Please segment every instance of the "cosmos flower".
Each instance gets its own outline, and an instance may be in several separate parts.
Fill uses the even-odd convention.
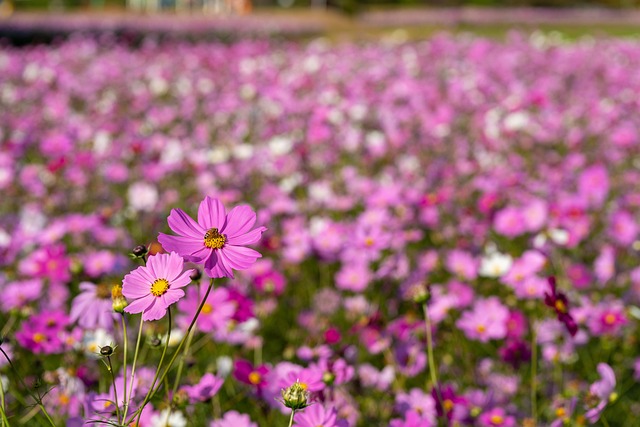
[[[266,227],[252,228],[256,220],[256,215],[249,206],[243,205],[235,207],[227,214],[223,204],[217,199],[213,199],[207,196],[200,204],[198,211],[198,218],[196,222],[180,209],[173,209],[168,218],[169,227],[179,236],[173,236],[160,233],[158,240],[167,251],[175,251],[188,261],[204,265],[204,270],[211,278],[229,277],[234,278],[233,270],[244,270],[250,267],[261,255],[254,250],[243,246],[258,242]]]
[[[81,292],[72,302],[70,316],[72,322],[77,321],[81,327],[89,329],[102,328],[108,330],[113,329],[113,322],[118,318],[112,307],[111,290],[109,285],[103,284],[98,285],[88,282],[81,282],[79,286]]]
[[[184,261],[177,253],[173,252],[169,254],[160,254],[149,257],[146,266],[141,266],[125,276],[123,282],[122,294],[131,301],[124,310],[128,313],[142,313],[142,321],[158,320],[165,316],[168,307],[182,298],[185,294],[182,288],[191,282],[190,275],[194,270],[183,271]]]

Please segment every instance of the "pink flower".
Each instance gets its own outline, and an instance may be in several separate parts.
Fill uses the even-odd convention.
[[[251,421],[250,417],[248,415],[239,413],[235,411],[230,411],[225,413],[222,419],[212,421],[209,427],[257,427],[257,424]]]
[[[496,407],[487,412],[484,413],[480,416],[479,421],[480,425],[484,427],[513,427],[516,425],[516,421],[514,417],[506,415],[506,414],[503,408]]]
[[[113,329],[113,323],[117,318],[117,314],[114,312],[111,293],[111,287],[105,284],[98,285],[88,282],[81,282],[79,286],[81,291],[79,295],[75,297],[72,303],[70,315],[70,320],[73,322],[77,321],[81,327],[89,329],[101,328],[109,330]]]
[[[234,278],[233,270],[244,270],[250,267],[261,255],[257,252],[244,246],[258,242],[266,227],[259,227],[251,230],[256,220],[256,215],[249,206],[244,205],[235,207],[227,215],[223,204],[217,199],[213,199],[207,196],[199,205],[197,223],[180,209],[173,209],[168,218],[169,227],[179,236],[173,236],[160,233],[158,240],[167,251],[175,251],[188,261],[204,265],[205,272],[212,278],[229,277]]]
[[[187,392],[191,403],[206,402],[216,395],[224,382],[224,378],[219,378],[210,373],[205,373],[198,384],[191,386],[184,386],[182,389]]]
[[[168,306],[176,302],[185,295],[182,288],[191,282],[190,275],[193,270],[183,271],[184,260],[173,251],[171,254],[160,254],[149,257],[146,266],[139,267],[124,277],[122,293],[128,300],[133,300],[124,310],[129,313],[142,313],[143,321],[157,320],[165,316]]]
[[[295,417],[295,425],[299,427],[338,427],[347,425],[342,420],[338,420],[337,415],[337,411],[335,407],[325,408],[322,404],[318,403],[309,406],[302,411],[297,413]]]
[[[462,330],[469,339],[478,340],[482,342],[487,342],[491,339],[502,339],[506,337],[507,333],[507,324],[510,314],[508,309],[500,303],[499,299],[495,297],[477,300],[472,310],[464,312],[461,318],[457,321],[456,325]]]

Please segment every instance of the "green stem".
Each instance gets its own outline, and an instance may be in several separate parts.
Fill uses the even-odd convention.
[[[2,426],[4,427],[5,426],[9,427],[9,423],[5,413],[6,406],[5,405],[5,395],[3,385],[0,378],[0,409],[2,417]]]
[[[188,354],[194,334],[195,334],[195,327],[189,334],[182,357],[180,359],[178,366],[177,374],[174,383],[172,391],[172,396],[176,394],[180,381],[185,360]]]
[[[214,284],[214,279],[211,277],[210,283],[204,296],[183,338],[180,342],[177,348],[158,382],[162,384],[164,380],[176,359],[186,340],[194,326],[204,305],[206,302]],[[157,391],[152,386],[137,412],[140,414],[146,405],[154,396]],[[134,419],[130,419],[126,424],[127,425],[131,423]],[[159,365],[158,370],[161,369]]]
[[[423,303],[423,309],[425,317],[425,323],[427,342],[427,348],[429,369],[433,388],[435,388],[437,397],[440,404],[444,411],[443,401],[437,377],[437,373],[433,351],[432,326],[427,303]]]
[[[125,403],[124,414],[123,421],[126,417],[126,413],[128,409],[127,377],[128,355],[128,337],[126,323],[124,313],[121,313],[122,324],[123,332],[123,359],[124,385],[124,389],[123,393],[124,393],[123,400]]]
[[[140,421],[142,410],[150,398],[151,393],[155,386],[158,379],[160,370],[164,360],[169,344],[171,333],[172,328],[172,324],[171,307],[168,307],[168,330],[166,339],[158,366],[154,375],[151,386],[144,400],[143,405],[139,408],[137,412],[132,415],[132,421],[137,416],[137,420],[136,425],[140,425]]]
[[[141,316],[140,322],[134,355],[131,374],[131,379],[128,390],[128,398],[125,402],[123,421],[126,418],[130,404],[131,399],[133,392],[133,386],[137,361],[140,345],[142,335],[142,331],[144,322]],[[123,374],[126,382],[127,373],[126,370]],[[125,389],[127,388],[125,384]]]
[[[289,421],[288,427],[292,427],[294,418],[295,411],[296,410],[292,409],[291,414]]]
[[[108,366],[109,371],[111,375],[114,392],[114,396],[116,408],[116,413],[119,424],[120,423],[122,422],[121,413],[120,415],[119,403],[120,405],[118,398],[115,377],[110,356],[107,356]]]
[[[46,409],[42,403],[41,397],[35,395],[30,391],[28,386],[24,382],[20,374],[15,367],[13,363],[4,350],[0,345],[0,351],[4,356],[8,362],[11,368],[14,372],[18,380],[21,385],[29,394],[36,402],[37,406],[39,407],[43,414],[52,426],[56,427],[55,423],[53,422]]]
[[[534,324],[532,322],[532,340],[531,344],[532,348],[532,353],[531,355],[532,359],[531,382],[531,400],[532,414],[533,424],[537,426],[537,346],[536,329]]]

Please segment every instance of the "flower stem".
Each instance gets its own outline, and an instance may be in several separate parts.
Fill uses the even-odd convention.
[[[296,413],[295,409],[292,409],[289,421],[288,427],[292,427],[294,418],[295,411]]]
[[[437,377],[437,371],[433,351],[432,326],[427,304],[426,301],[423,305],[423,309],[425,317],[425,323],[427,342],[427,348],[429,369],[433,388],[436,390],[436,394],[439,402],[444,411],[443,401]]]
[[[137,360],[140,346],[141,339],[143,326],[144,322],[140,317],[140,322],[134,355],[133,364],[132,363],[130,382],[128,390],[128,398],[125,402],[124,414],[123,419],[126,419],[132,396],[133,392],[133,386],[135,374]],[[126,370],[123,374],[126,382],[127,373]],[[127,389],[126,384],[124,389]]]
[[[210,283],[204,296],[183,338],[180,342],[177,348],[159,380],[158,383],[162,384],[181,350],[187,338],[191,332],[203,307],[206,302],[214,284],[214,279],[211,277]],[[151,387],[147,395],[139,408],[137,412],[139,414],[153,397],[158,390]],[[125,425],[130,424],[133,420],[133,416]]]
[[[125,403],[123,421],[126,417],[126,413],[128,409],[127,388],[127,374],[126,376],[127,371],[128,343],[128,337],[126,323],[124,313],[121,313],[122,324],[123,332],[123,361],[124,383],[124,387],[123,394],[124,392],[123,400]]]
[[[42,403],[42,397],[36,396],[30,391],[28,386],[24,382],[20,374],[15,367],[15,366],[2,347],[0,345],[0,351],[4,356],[8,362],[11,368],[14,372],[18,380],[21,385],[29,394],[36,402],[37,406],[39,407],[43,414],[52,426],[55,427],[57,426],[55,424],[49,415],[46,409]]]
[[[195,333],[195,327],[188,335],[188,337],[183,354],[179,361],[177,373],[174,383],[172,391],[173,396],[177,391],[180,381],[184,365],[185,359],[189,351],[193,337]]]
[[[118,399],[117,389],[116,384],[115,377],[114,373],[110,356],[107,356],[108,366],[109,371],[111,375],[114,393],[114,396],[116,408],[116,412],[117,418],[119,423],[123,422],[122,421],[120,410],[120,403]]]
[[[139,425],[141,416],[142,410],[146,404],[148,398],[151,393],[157,382],[160,371],[162,365],[169,345],[172,327],[171,307],[168,307],[167,313],[168,315],[168,328],[166,340],[163,349],[160,360],[152,381],[151,386],[148,391],[142,406],[137,412],[137,420],[136,425]],[[136,418],[136,413],[134,413],[132,419]],[[169,415],[167,415],[168,420]]]

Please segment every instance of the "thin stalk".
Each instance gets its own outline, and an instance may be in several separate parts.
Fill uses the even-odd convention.
[[[139,425],[141,416],[142,410],[148,401],[147,398],[151,399],[150,395],[155,386],[159,376],[160,370],[164,360],[169,344],[171,333],[172,328],[172,324],[171,307],[168,307],[167,314],[168,312],[168,328],[167,337],[163,349],[159,363],[153,378],[151,386],[148,392],[142,405],[137,412],[133,414],[132,419],[135,419],[137,413],[137,425]],[[159,381],[162,382],[162,380]]]
[[[108,366],[109,371],[111,375],[114,393],[114,396],[116,408],[116,412],[117,418],[119,423],[123,422],[122,421],[121,415],[119,407],[119,402],[117,392],[116,382],[111,360],[110,356],[107,356]]]
[[[126,418],[130,404],[130,402],[133,392],[133,386],[135,374],[137,360],[140,346],[141,339],[143,326],[144,323],[141,316],[140,322],[134,355],[133,363],[131,370],[131,380],[129,385],[128,394],[128,398],[125,402],[123,421]],[[123,374],[126,382],[127,373],[126,369]],[[127,388],[125,384],[125,389]]]
[[[189,352],[192,340],[195,333],[195,327],[189,334],[183,354],[179,361],[177,373],[174,383],[172,391],[172,395],[175,395],[177,391],[181,377],[184,365],[185,360]]]
[[[2,414],[2,426],[6,426],[9,427],[9,423],[6,417],[5,410],[6,409],[5,404],[5,395],[3,385],[0,379],[0,410],[2,411],[1,416]]]
[[[295,411],[296,410],[292,409],[289,421],[288,427],[292,427],[294,418]]]
[[[163,383],[164,380],[176,359],[188,336],[191,332],[203,307],[206,302],[211,291],[213,289],[214,279],[211,277],[210,283],[204,296],[183,338],[180,342],[169,363],[159,380],[159,383]],[[157,391],[152,386],[138,410],[138,414],[143,410],[146,405],[153,397]],[[129,424],[134,420],[132,419],[125,424]]]
[[[437,373],[433,351],[432,326],[427,303],[426,302],[422,304],[425,317],[425,323],[427,342],[427,348],[429,368],[432,383],[434,388],[435,388],[437,397],[440,404],[444,411],[443,401],[437,377]]]
[[[122,324],[123,332],[123,355],[124,389],[123,393],[124,393],[123,400],[125,403],[124,414],[123,421],[126,417],[126,413],[128,408],[127,377],[128,353],[128,337],[126,323],[124,313],[121,313]]]
[[[10,424],[6,416],[4,407],[0,407],[0,414],[2,417],[2,426],[10,427]]]
[[[13,363],[4,350],[0,345],[0,351],[4,356],[8,362],[12,370],[13,370],[21,385],[29,394],[36,402],[37,406],[39,407],[43,414],[52,426],[55,427],[57,426],[55,424],[49,415],[46,409],[42,403],[41,397],[35,395],[30,391],[28,386],[24,382],[22,378]]]

